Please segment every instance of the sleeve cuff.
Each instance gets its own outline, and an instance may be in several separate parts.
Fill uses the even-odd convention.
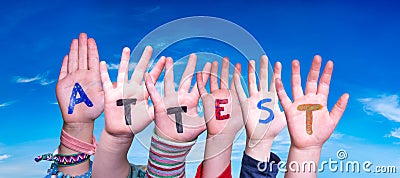
[[[152,139],[155,139],[155,141],[168,145],[172,146],[183,147],[191,147],[196,143],[196,139],[192,141],[188,142],[176,142],[172,141],[162,138],[155,133],[155,131],[153,131]]]
[[[232,178],[231,171],[231,164],[230,162],[226,169],[217,177],[220,178]],[[197,171],[195,177],[196,178],[201,178],[202,176],[202,168],[203,162],[200,162],[202,163],[198,166]]]
[[[275,154],[271,152],[269,162],[262,162],[255,159],[249,156],[245,153],[243,154],[242,163],[242,167],[247,167],[245,168],[256,170],[260,172],[273,173],[277,173],[278,171],[278,163],[281,161],[279,157]]]

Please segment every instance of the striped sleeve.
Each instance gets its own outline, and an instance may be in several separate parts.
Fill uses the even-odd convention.
[[[147,168],[147,177],[166,177],[170,178],[177,177],[185,177],[185,160],[187,155],[192,147],[196,141],[187,142],[181,143],[170,141],[162,138],[158,136],[153,132],[151,143]]]

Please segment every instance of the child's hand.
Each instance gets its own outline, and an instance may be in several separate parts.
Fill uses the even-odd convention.
[[[236,134],[243,126],[243,122],[241,110],[234,85],[233,81],[228,89],[229,76],[229,58],[223,58],[221,73],[220,88],[218,85],[218,62],[214,61],[211,69],[210,86],[211,94],[207,93],[204,82],[200,80],[204,74],[197,75],[198,87],[201,94],[207,128],[207,138],[204,156],[204,160],[202,163],[202,177],[215,177],[231,167],[229,167],[231,161],[232,145]]]
[[[93,38],[87,39],[87,35],[84,33],[79,34],[79,40],[75,39],[72,41],[69,54],[64,57],[56,89],[56,94],[58,102],[62,115],[64,121],[62,129],[71,136],[75,138],[88,143],[92,143],[93,138],[94,120],[103,112],[104,106],[104,92],[101,84],[99,68],[99,56],[96,43]],[[75,175],[80,175],[89,169],[89,161],[78,165],[67,167],[60,166],[58,169],[66,174]],[[59,150],[58,150],[60,154],[75,154],[78,152],[69,148],[60,143]],[[85,94],[88,100],[84,103],[82,98],[86,99]],[[76,93],[75,97],[72,93]]]
[[[205,129],[204,119],[199,117],[197,109],[198,103],[200,96],[196,86],[189,92],[193,75],[196,65],[197,58],[195,54],[191,54],[180,83],[178,91],[175,91],[174,75],[173,68],[173,59],[168,56],[166,63],[166,69],[164,81],[164,99],[160,96],[155,87],[154,77],[150,75],[147,75],[145,80],[147,88],[154,106],[155,118],[155,133],[162,138],[178,142],[185,142],[192,141],[198,137]],[[206,63],[203,70],[208,73],[211,67],[209,63]],[[205,82],[209,79],[207,74],[200,80]]]
[[[99,64],[99,56],[95,40],[91,38],[87,40],[87,35],[84,33],[80,33],[79,40],[75,39],[72,41],[69,54],[65,56],[61,68],[58,82],[56,88],[56,94],[64,121],[64,125],[69,124],[73,125],[84,124],[92,125],[95,119],[103,112],[104,106],[104,94],[100,79]],[[89,107],[83,102],[74,106],[73,109],[73,113],[69,112],[71,96],[73,89],[76,83],[80,85],[87,96],[90,100],[93,106]],[[75,98],[79,98],[78,94]]]
[[[245,93],[240,80],[240,73],[236,69],[234,76],[235,85],[240,101],[243,114],[243,117],[245,124],[247,138],[246,147],[246,154],[257,160],[268,161],[269,153],[274,139],[282,130],[286,126],[286,122],[284,113],[280,111],[278,104],[278,100],[275,89],[275,84],[274,79],[271,82],[270,89],[268,89],[268,59],[264,54],[261,58],[259,87],[259,91],[257,87],[255,69],[255,61],[253,60],[249,62],[248,69],[248,83],[250,96],[248,99]],[[276,62],[273,78],[280,78],[281,76],[281,64]],[[238,64],[236,68],[240,68],[240,64]]]
[[[105,119],[105,130],[108,134],[119,137],[133,138],[133,134],[139,133],[141,131],[152,121],[154,116],[152,107],[148,108],[148,94],[143,82],[143,78],[152,54],[152,48],[148,45],[144,51],[141,58],[134,71],[130,80],[128,80],[128,69],[130,57],[130,49],[126,47],[123,50],[119,67],[117,81],[114,85],[110,80],[106,64],[105,62],[101,62],[100,68],[104,91],[105,91],[105,109],[104,113]],[[161,57],[151,72],[150,75],[157,80],[164,67],[165,61],[165,57]],[[134,99],[135,103],[125,102],[130,99]],[[125,108],[126,104],[130,108],[130,112]],[[131,125],[127,125],[128,122]]]
[[[287,95],[283,86],[281,79],[277,78],[276,81],[276,89],[287,119],[288,129],[291,137],[292,147],[303,150],[305,149],[314,148],[320,149],[322,146],[331,135],[339,121],[344,111],[345,111],[349,96],[348,94],[343,94],[329,113],[327,106],[327,100],[329,92],[329,88],[333,67],[333,61],[328,61],[319,82],[318,87],[317,84],[322,60],[320,56],[316,55],[314,59],[307,79],[305,95],[304,94],[301,86],[300,67],[299,61],[295,60],[292,63],[292,91],[294,100],[293,104]],[[314,108],[308,107],[303,104],[310,104],[314,105]],[[306,109],[313,110],[306,116]],[[320,104],[322,108],[318,108]],[[309,119],[311,115],[313,119]]]
[[[210,80],[210,86],[211,94],[207,93],[204,82],[199,82],[203,73],[197,76],[198,86],[202,99],[203,106],[204,110],[204,116],[206,121],[207,129],[207,137],[210,138],[217,135],[223,136],[227,136],[231,139],[233,139],[238,131],[243,127],[243,123],[241,109],[239,102],[233,82],[231,82],[230,88],[228,88],[229,76],[229,58],[223,58],[221,74],[220,87],[218,85],[218,62],[214,61],[212,64]],[[217,108],[222,108],[219,112]]]

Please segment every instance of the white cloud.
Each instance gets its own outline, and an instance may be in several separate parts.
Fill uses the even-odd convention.
[[[48,104],[57,105],[58,105],[58,102],[56,100],[55,102],[51,102]]]
[[[119,64],[113,63],[107,63],[107,68],[110,70],[118,70],[119,68]],[[132,62],[134,63],[130,63],[128,69],[130,70],[128,71],[133,71],[135,68],[137,64],[138,63]]]
[[[51,84],[55,82],[56,81],[48,78],[49,72],[50,71],[47,71],[41,74],[37,74],[35,77],[31,77],[15,76],[14,79],[15,83],[28,83],[35,82],[41,85],[47,85]]]
[[[370,115],[375,114],[379,114],[387,118],[388,119],[396,122],[400,122],[400,111],[399,96],[397,95],[388,95],[390,96],[385,95],[381,95],[381,96],[374,98],[364,98],[358,99],[364,106],[364,111],[368,114]]]
[[[159,6],[154,6],[156,7],[148,8],[136,8],[136,11],[139,13],[137,14],[132,15],[135,17],[144,17],[148,15],[152,14],[160,10],[162,8]],[[137,19],[140,20],[145,20],[143,19]]]
[[[332,134],[330,138],[333,139],[339,140],[340,139],[344,136],[344,134],[335,132],[335,133]]]
[[[15,103],[15,101],[7,101],[9,102],[0,103],[0,108],[4,107],[9,106]]]
[[[107,68],[110,70],[118,70],[119,66],[119,64],[111,63],[107,63]]]
[[[390,135],[391,137],[400,138],[400,128],[398,128],[396,129],[392,131],[391,131]]]
[[[0,161],[2,161],[11,157],[10,155],[4,154],[5,155],[0,155]]]

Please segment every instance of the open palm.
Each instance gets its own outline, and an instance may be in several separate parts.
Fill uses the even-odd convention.
[[[175,90],[173,66],[173,59],[168,56],[166,63],[166,71],[164,77],[164,99],[157,91],[151,75],[146,76],[146,86],[154,106],[155,118],[155,122],[156,126],[155,131],[157,135],[163,138],[179,142],[185,142],[192,141],[198,137],[205,129],[204,119],[199,116],[197,108],[200,97],[196,84],[190,92],[189,92],[193,75],[196,65],[197,58],[195,54],[191,54],[185,70],[181,79],[178,91]],[[212,66],[208,63],[206,63],[203,70],[208,72]],[[202,80],[208,81],[208,76],[204,76]],[[179,117],[177,112],[179,112],[181,116],[181,120],[175,119]],[[173,110],[178,111],[171,114],[168,112]]]
[[[211,93],[208,93],[205,88],[205,84],[202,82],[198,82],[198,87],[201,95],[204,111],[204,116],[206,121],[207,129],[207,135],[212,137],[218,135],[228,135],[233,138],[235,135],[243,126],[242,114],[241,109],[234,85],[233,81],[228,89],[229,73],[229,58],[223,58],[221,73],[220,88],[218,85],[218,62],[214,61],[211,68],[210,87]],[[224,107],[224,111],[220,111],[221,115],[229,115],[230,118],[219,120],[221,119],[217,119],[215,112],[216,102],[217,99],[227,99],[227,103],[220,106]],[[203,73],[197,76],[197,82],[203,74]]]
[[[105,62],[101,62],[101,76],[105,93],[105,130],[112,135],[117,136],[124,136],[133,137],[133,134],[139,133],[141,131],[153,120],[154,113],[152,107],[148,108],[148,94],[143,82],[143,78],[152,54],[152,49],[149,45],[145,49],[140,60],[133,73],[130,81],[128,81],[128,69],[130,57],[130,49],[126,47],[123,51],[118,72],[117,82],[115,86],[110,80],[106,64]],[[159,77],[164,67],[165,61],[165,57],[161,57],[151,72],[151,74],[156,80]],[[135,104],[128,103],[124,103],[125,106],[117,105],[117,100],[123,101],[120,99],[136,99]],[[131,108],[131,113],[126,112],[125,105]],[[125,120],[127,116],[130,117],[130,121]],[[130,125],[126,125],[128,121]]]
[[[254,144],[252,145],[248,145],[250,148],[263,141],[273,141],[275,137],[279,134],[286,125],[286,121],[284,113],[279,108],[277,95],[275,89],[275,85],[274,80],[271,80],[270,90],[268,87],[268,59],[264,54],[261,58],[260,73],[260,91],[257,87],[255,69],[255,61],[253,60],[249,62],[248,72],[249,92],[250,96],[248,99],[245,93],[240,80],[240,73],[236,69],[234,77],[235,85],[241,105],[246,129],[248,144]],[[273,78],[281,78],[281,63],[275,65]],[[258,105],[260,101],[268,98],[268,102],[263,103],[262,106],[270,109],[272,113],[269,113],[269,111],[260,109]]]
[[[103,112],[104,106],[104,94],[100,79],[99,64],[99,56],[96,43],[93,38],[87,39],[87,34],[81,33],[78,41],[76,38],[72,41],[69,54],[65,56],[61,68],[58,82],[56,88],[56,95],[62,114],[65,123],[93,123],[96,118]],[[89,107],[83,103],[77,104],[71,114],[68,114],[68,110],[70,103],[71,94],[76,83],[80,85],[94,106]]]
[[[333,67],[333,62],[328,60],[318,85],[317,84],[322,60],[320,56],[316,55],[314,59],[307,79],[305,95],[301,87],[300,66],[299,61],[295,60],[292,63],[292,90],[294,102],[290,100],[285,91],[281,80],[276,78],[276,89],[287,119],[288,128],[291,138],[292,146],[302,149],[309,147],[321,147],[323,145],[333,132],[339,121],[346,107],[349,96],[348,94],[343,94],[330,112],[328,111],[327,104],[329,89]],[[298,106],[305,104],[318,104],[323,107],[312,112],[313,119],[311,126],[312,131],[306,128],[306,111],[299,111]]]

